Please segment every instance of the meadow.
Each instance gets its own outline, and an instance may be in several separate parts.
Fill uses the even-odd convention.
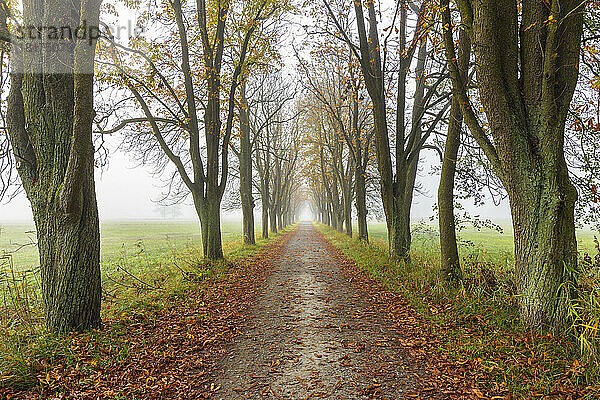
[[[464,227],[457,232],[457,238],[459,242],[459,250],[465,254],[473,249],[477,249],[484,254],[495,256],[514,258],[513,231],[510,222],[506,221],[500,221],[497,225],[503,230],[500,232],[492,228],[484,227],[478,229],[470,226]],[[436,225],[426,224],[413,224],[414,252],[418,253],[426,250],[430,251],[432,245],[440,247],[437,242],[439,238]],[[599,234],[588,228],[583,229],[577,229],[576,233],[578,245],[578,252],[582,254],[588,253],[593,257],[597,252],[593,238]],[[385,223],[375,222],[369,223],[369,234],[371,239],[383,242],[387,241],[387,232]]]
[[[105,222],[101,224],[101,261],[110,262],[121,256],[139,254],[142,250],[148,256],[159,256],[169,252],[174,248],[201,247],[199,222],[189,221],[178,221],[174,222],[157,220],[149,221],[135,221]],[[14,265],[19,268],[37,265],[39,261],[37,250],[35,246],[35,233],[33,224],[23,224],[11,223],[3,224],[0,220],[0,253],[12,254]],[[225,243],[235,242],[239,237],[241,230],[241,223],[229,222],[222,225],[223,239]]]
[[[257,239],[257,246],[246,246],[241,243],[241,223],[227,222],[222,225],[223,248],[227,261],[209,264],[203,259],[199,224],[195,222],[165,221],[132,221],[126,222],[106,222],[101,224],[102,317],[103,321],[118,321],[138,315],[152,315],[158,310],[164,309],[176,299],[186,299],[190,291],[205,286],[209,288],[235,271],[236,263],[254,256],[268,243],[280,235],[272,235],[269,240]],[[48,335],[45,326],[40,296],[39,261],[35,240],[35,233],[31,224],[7,224],[0,224],[0,387],[26,388],[39,383],[40,363],[50,363],[57,357],[64,357],[65,343]],[[106,332],[100,336],[109,341],[114,332]]]
[[[193,221],[148,220],[150,221],[125,221],[105,222],[101,224],[101,256],[103,271],[112,270],[111,266],[127,260],[143,261],[147,264],[171,259],[182,250],[201,251],[200,225]],[[498,225],[502,228],[502,232],[489,228],[476,229],[468,226],[458,232],[461,256],[472,255],[475,250],[481,258],[501,264],[511,262],[514,256],[512,229],[509,223],[503,222]],[[28,273],[34,272],[39,264],[38,252],[35,243],[35,229],[32,224],[0,223],[0,257],[10,255],[15,272]],[[419,254],[439,251],[437,226],[422,223],[413,225],[413,253]],[[240,244],[241,222],[229,221],[222,224],[222,229],[224,246],[233,249]],[[592,257],[597,253],[594,241],[596,233],[588,229],[577,230],[578,249],[581,254],[589,253]],[[384,246],[387,239],[386,223],[378,222],[369,222],[369,234],[372,241]],[[6,267],[9,258],[0,259],[0,266]],[[260,237],[260,226],[256,226],[256,235]]]

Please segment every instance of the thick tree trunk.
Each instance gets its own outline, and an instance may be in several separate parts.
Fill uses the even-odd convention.
[[[352,237],[353,232],[352,221],[352,198],[347,199],[349,200],[344,199],[344,216],[345,232],[348,236]]]
[[[529,191],[509,192],[512,213],[515,242],[515,257],[517,284],[520,295],[520,312],[521,320],[530,327],[548,329],[559,331],[567,326],[567,307],[570,295],[564,282],[576,282],[577,256],[577,246],[575,234],[574,209],[577,196],[576,190],[569,180],[566,165],[564,163],[557,175],[544,170],[539,172],[538,179]]]
[[[31,206],[37,233],[41,275],[41,288],[46,324],[50,332],[59,333],[87,330],[100,327],[101,283],[99,259],[100,237],[94,178],[92,134],[93,104],[93,65],[95,44],[77,43],[71,59],[64,57],[57,66],[57,54],[47,52],[44,39],[33,44],[32,51],[16,51],[11,54],[11,85],[7,103],[7,130],[17,162],[16,167]],[[57,23],[74,28],[79,24],[79,6],[50,1],[45,3],[31,2],[24,4],[23,15],[26,23],[41,22],[42,16],[46,25],[53,26]],[[82,8],[81,19],[93,26],[98,26],[99,3],[89,2]]]
[[[394,214],[388,219],[388,229],[390,254],[393,258],[405,260],[409,260],[410,243],[411,237],[409,228],[407,234],[407,226],[410,226],[410,216],[404,212],[402,198],[394,197],[392,200],[392,205],[387,207],[392,209]]]
[[[343,207],[342,202],[340,202],[337,179],[334,178],[334,182],[333,182],[331,190],[332,194],[332,212],[334,221],[334,228],[339,232],[343,232]]]
[[[404,196],[397,201],[401,204],[399,211],[402,215],[398,218],[401,224],[399,231],[399,235],[401,235],[400,241],[406,244],[408,250],[404,257],[407,260],[409,256],[409,252],[412,240],[411,229],[411,210],[417,171],[418,155],[417,155],[415,160],[409,167],[408,171],[406,172],[407,176],[407,181],[404,192]]]
[[[210,260],[217,260],[223,258],[221,235],[220,216],[220,200],[218,197],[212,198],[207,195],[208,201],[199,194],[194,195],[194,203],[200,221],[201,229],[201,237],[204,257]]]
[[[100,239],[99,224],[94,186],[93,169],[90,163],[82,192],[89,194],[83,200],[81,213],[73,219],[64,217],[61,212],[53,208],[47,209],[34,205],[33,212],[36,226],[40,259],[42,297],[44,303],[46,324],[50,331],[57,332],[81,331],[100,327],[101,283],[99,263],[100,259]]]
[[[342,233],[344,230],[344,225],[343,210],[341,209],[339,209],[336,214],[338,232]]]
[[[277,220],[278,230],[280,231],[284,228],[283,215],[281,208],[281,206],[278,207],[277,216]]]
[[[335,213],[332,206],[331,201],[328,201],[327,208],[327,216],[329,224],[333,229],[337,230],[337,220],[335,216]]]
[[[242,222],[243,228],[243,232],[244,244],[250,245],[254,245],[256,242],[254,228],[254,205],[253,200],[251,194],[244,204],[242,204],[243,221]]]
[[[272,233],[276,233],[278,232],[277,227],[277,211],[275,206],[271,206],[270,213],[269,211],[270,223],[270,229]]]
[[[206,226],[206,236],[203,237],[204,256],[210,260],[218,260],[223,258],[220,216],[220,199],[216,197],[212,198],[207,195],[207,202],[205,206],[205,210],[203,222]]]
[[[328,207],[327,207],[322,210],[322,222],[327,225],[331,227],[330,214],[328,210]]]

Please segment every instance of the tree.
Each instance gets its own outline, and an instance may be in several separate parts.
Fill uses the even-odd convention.
[[[255,244],[254,221],[254,201],[252,193],[253,189],[252,164],[252,144],[248,104],[246,97],[246,82],[243,82],[240,89],[241,98],[239,108],[240,134],[238,155],[239,161],[239,167],[240,183],[239,187],[243,217],[242,224],[243,229],[242,231],[244,243],[251,245]]]
[[[275,18],[271,24],[261,24],[261,31],[256,35],[257,37],[250,49],[247,64],[253,66],[253,71],[247,70],[240,86],[240,95],[238,101],[239,135],[239,149],[235,148],[234,143],[231,144],[231,148],[238,158],[239,162],[239,188],[242,212],[242,231],[244,244],[255,244],[254,221],[253,174],[253,154],[255,149],[256,133],[252,128],[250,119],[251,115],[247,93],[247,81],[253,79],[255,75],[263,75],[270,72],[276,63],[280,62],[280,56],[275,48],[284,29]],[[233,34],[239,34],[233,30]],[[241,41],[241,37],[236,40]],[[284,2],[280,3],[285,6]]]
[[[457,284],[462,278],[457,242],[454,209],[454,193],[455,177],[459,151],[463,120],[458,96],[452,96],[447,133],[442,163],[438,195],[441,272],[444,280]],[[468,70],[471,52],[471,46],[469,37],[465,30],[461,30],[459,39],[457,64],[463,81],[467,81]]]
[[[99,24],[100,0],[86,0],[65,3],[53,0],[24,2],[23,13],[23,26],[69,27],[71,33],[86,22],[88,31],[85,40],[76,40],[74,35],[61,38],[40,32],[41,42],[29,42],[30,38],[14,42],[11,57],[11,85],[7,103],[7,128],[19,176],[32,208],[37,234],[40,257],[42,295],[47,327],[53,332],[82,331],[100,327],[101,280],[100,275],[100,238],[94,179],[94,154],[92,140],[94,55]],[[29,46],[27,52],[22,46]]]
[[[261,0],[239,3],[222,0],[207,1],[201,0],[191,10],[179,0],[165,2],[161,15],[169,24],[169,39],[157,44],[154,37],[135,39],[132,48],[126,48],[112,41],[107,53],[112,59],[112,67],[116,69],[122,85],[130,91],[144,114],[142,118],[124,118],[119,126],[134,125],[151,132],[152,141],[140,140],[137,130],[133,137],[132,145],[142,147],[142,151],[152,153],[157,149],[162,156],[168,159],[193,200],[200,221],[204,254],[209,260],[223,258],[220,221],[220,209],[229,174],[229,151],[236,110],[236,94],[244,72],[249,67],[246,57],[257,44],[257,33],[267,20],[286,10],[279,1]],[[126,66],[121,60],[118,48],[131,58],[136,69]],[[228,54],[233,61],[228,64],[223,60]],[[233,43],[229,39],[239,36],[240,40]],[[199,119],[199,110],[204,112],[203,119]],[[234,15],[240,18],[231,23]]]
[[[461,23],[469,34],[474,47],[479,93],[490,131],[484,130],[470,104],[457,61],[452,32],[449,0],[441,0],[446,52],[453,85],[453,95],[458,97],[465,121],[507,191],[510,201],[514,232],[516,277],[520,298],[520,318],[530,328],[560,330],[566,326],[569,294],[565,281],[576,281],[577,249],[575,236],[574,213],[577,192],[570,180],[564,152],[565,122],[577,80],[585,1],[554,0],[550,2],[524,1],[519,7],[516,1],[459,1]]]
[[[374,1],[354,1],[354,8],[358,38],[358,45],[353,43],[348,32],[340,23],[330,4],[324,0],[329,16],[334,22],[341,37],[351,48],[359,62],[367,91],[372,100],[374,127],[374,137],[380,180],[382,201],[386,217],[390,253],[394,258],[408,259],[411,241],[410,226],[410,213],[420,152],[439,121],[443,118],[448,106],[443,104],[447,96],[438,94],[437,89],[444,79],[444,74],[437,72],[433,77],[433,82],[429,84],[425,71],[427,55],[427,38],[430,26],[431,2],[424,0],[418,8],[412,2],[398,1],[392,16],[392,25],[384,30],[388,31],[382,44],[379,39],[378,14]],[[399,13],[398,46],[397,76],[395,80],[395,126],[390,128],[387,107],[388,88],[387,75],[390,71],[387,64],[389,52],[388,40],[395,28]],[[406,102],[408,94],[406,83],[415,56],[417,61],[415,68],[415,90],[410,121],[407,125],[406,110]],[[407,29],[407,10],[409,6],[417,15],[417,21],[410,43],[406,43]],[[437,105],[438,109],[428,122],[428,126],[424,130],[426,111]],[[390,144],[391,131],[395,131],[395,149]]]
[[[282,194],[281,187],[286,183],[281,179],[287,179],[282,174],[281,163],[283,139],[286,133],[283,125],[294,119],[294,116],[286,116],[288,104],[296,94],[290,90],[290,84],[283,79],[280,71],[265,71],[264,73],[258,74],[251,80],[253,92],[249,99],[249,117],[250,129],[253,135],[252,147],[255,156],[254,161],[255,168],[258,173],[258,181],[255,185],[261,197],[262,220],[262,237],[267,239],[270,226],[272,232],[277,232],[277,211],[280,206],[279,199]]]

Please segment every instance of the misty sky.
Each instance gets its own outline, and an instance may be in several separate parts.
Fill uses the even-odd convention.
[[[148,219],[157,219],[162,217],[158,209],[162,191],[160,178],[151,175],[152,167],[138,166],[130,155],[112,150],[109,165],[102,170],[96,168],[96,182],[99,211],[101,220]],[[412,209],[412,219],[417,220],[430,217],[434,213],[432,207],[436,203],[439,172],[432,172],[432,165],[439,162],[438,156],[429,150],[423,150],[421,156],[422,166],[417,179],[422,188],[423,194],[415,193]],[[0,203],[0,222],[32,221],[28,199],[22,194],[8,203],[4,202]],[[507,200],[496,208],[488,195],[488,205],[476,208],[472,204],[464,203],[465,209],[473,215],[479,215],[483,218],[489,218],[501,223],[511,219]],[[285,70],[292,74],[296,64],[291,58],[292,51],[288,49],[293,41],[298,46],[302,39],[301,29],[293,29],[294,33],[287,36],[282,44],[282,53],[286,65]],[[120,7],[118,26],[135,26],[137,11],[125,11]],[[182,214],[179,219],[198,220],[190,200],[180,207]],[[291,20],[289,25],[298,28],[302,25],[311,23],[303,16],[297,16]],[[239,218],[240,213],[224,215],[224,219]],[[114,150],[118,144],[118,137],[113,137],[111,146]],[[261,212],[256,208],[255,213]]]
[[[157,209],[162,190],[160,178],[153,176],[149,167],[138,167],[127,155],[120,152],[112,152],[109,166],[102,171],[98,168],[96,172],[98,204],[101,220],[152,219],[162,218]],[[425,151],[422,157],[425,162],[417,180],[422,184],[425,194],[416,194],[412,210],[414,220],[433,216],[432,206],[436,201],[439,176],[431,170],[432,162],[437,162],[433,156]],[[28,200],[23,194],[7,204],[4,202],[0,204],[0,223],[4,222],[31,221],[31,213]],[[465,203],[467,211],[501,222],[510,219],[509,209],[506,201],[496,208],[490,200],[486,206],[477,208]],[[181,207],[181,219],[196,220],[195,212],[189,201]],[[234,218],[238,215],[227,215],[225,217]],[[258,207],[255,212],[259,212]]]

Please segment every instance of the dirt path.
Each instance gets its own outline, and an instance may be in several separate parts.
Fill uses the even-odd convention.
[[[273,270],[257,299],[247,326],[241,329],[241,334],[228,349],[223,359],[223,375],[215,382],[215,388],[219,388],[216,399],[308,399],[312,398],[351,399],[379,398],[397,399],[414,390],[417,379],[401,342],[401,337],[373,303],[369,302],[336,263],[331,248],[311,224],[301,224],[284,245],[278,256],[271,261]]]

